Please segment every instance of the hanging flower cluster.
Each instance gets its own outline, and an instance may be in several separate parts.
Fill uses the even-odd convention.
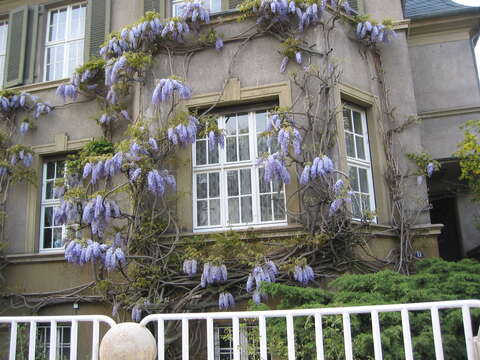
[[[195,24],[200,20],[207,25],[210,21],[210,15],[207,9],[203,7],[203,1],[199,0],[194,0],[192,1],[187,1],[185,5],[183,5],[181,9],[182,13],[181,17],[186,21],[189,20]]]
[[[307,163],[302,172],[300,179],[300,184],[304,185],[311,181],[312,181],[319,177],[329,174],[333,173],[334,169],[334,165],[332,160],[328,156],[324,155],[323,157],[316,157],[312,163]]]
[[[85,179],[91,176],[90,183],[95,185],[99,180],[107,178],[112,177],[117,174],[121,171],[122,165],[124,159],[124,155],[122,152],[118,152],[110,158],[96,162],[89,162],[85,164],[83,171],[83,178]]]
[[[183,263],[183,272],[187,275],[191,277],[197,273],[197,264],[198,266],[197,260],[193,259],[185,259]]]
[[[393,22],[390,20],[386,20],[381,24],[377,24],[368,20],[368,18],[360,17],[360,22],[357,24],[356,33],[358,39],[362,40],[366,39],[372,43],[388,43],[397,37],[396,33],[393,29]]]
[[[25,168],[28,168],[32,165],[33,161],[33,153],[31,150],[24,146],[20,145],[16,145],[7,151],[11,154],[10,159],[10,164],[13,166],[17,165],[17,163],[21,163]]]
[[[176,188],[176,182],[174,177],[169,174],[167,170],[157,171],[159,170],[151,170],[147,176],[147,180],[148,190],[157,196],[163,196],[165,193],[167,187],[170,187],[174,192]]]
[[[160,80],[154,90],[152,97],[152,102],[154,105],[158,105],[163,102],[167,101],[176,92],[178,93],[181,99],[189,99],[191,96],[191,92],[190,88],[174,77],[169,78]]]
[[[82,220],[86,223],[90,225],[92,229],[92,233],[98,235],[99,237],[103,237],[106,226],[110,219],[114,217],[117,218],[121,216],[121,212],[119,207],[115,201],[105,199],[101,195],[97,195],[97,196],[86,204],[83,210]]]
[[[125,255],[123,251],[120,247],[113,247],[88,239],[86,247],[79,240],[73,240],[68,243],[65,250],[65,259],[70,263],[74,263],[80,265],[84,265],[88,263],[97,261],[103,264],[109,272],[121,266],[125,266],[127,263]]]
[[[436,168],[434,163],[431,162],[427,164],[426,172],[427,172],[428,177],[431,177]]]
[[[78,222],[79,218],[79,214],[77,204],[69,200],[65,200],[60,203],[60,206],[54,208],[54,223],[57,225],[64,225],[70,223],[74,223]]]
[[[299,47],[300,40],[296,39],[290,37],[281,43],[281,48],[280,52],[284,57],[281,63],[280,70],[281,73],[284,73],[290,59],[294,59],[298,64],[302,64],[302,53]]]
[[[199,122],[197,118],[191,115],[187,115],[188,123],[187,125],[181,123],[175,126],[168,128],[167,133],[168,140],[175,145],[187,145],[195,143],[199,125]]]
[[[204,264],[203,271],[201,278],[201,283],[200,283],[203,288],[207,287],[209,285],[217,284],[226,282],[228,278],[228,274],[226,266],[224,264],[220,265],[215,265],[208,262]]]
[[[252,271],[247,280],[246,287],[247,292],[251,292],[254,290],[258,291],[262,282],[275,282],[278,273],[278,269],[275,263],[271,261],[267,261],[263,266],[257,265]]]
[[[289,172],[286,166],[285,159],[284,155],[280,152],[276,152],[276,153],[269,155],[265,158],[261,158],[257,160],[257,166],[262,166],[264,169],[264,180],[268,183],[272,181],[282,182],[288,185],[291,181],[291,177]]]
[[[223,292],[219,294],[219,299],[218,303],[219,309],[224,310],[230,309],[231,308],[235,306],[235,300],[233,296],[230,292]]]
[[[267,127],[266,131],[268,135],[267,138],[267,144],[270,148],[272,146],[273,138],[272,134],[277,134],[277,140],[281,150],[282,154],[287,154],[291,144],[295,155],[300,155],[303,138],[299,130],[295,127],[292,119],[283,114],[277,113],[273,113],[267,121]]]
[[[308,285],[307,284],[315,279],[315,275],[313,269],[308,265],[296,265],[294,269],[293,276],[295,281],[297,281],[304,285]]]

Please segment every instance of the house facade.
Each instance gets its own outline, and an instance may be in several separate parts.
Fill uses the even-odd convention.
[[[474,52],[480,21],[479,9],[459,6],[448,0],[422,1],[357,0],[353,5],[358,14],[370,14],[373,19],[392,18],[398,37],[389,44],[379,44],[380,66],[357,38],[349,17],[338,23],[334,31],[332,51],[341,71],[339,83],[335,88],[337,132],[331,156],[341,171],[349,174],[352,190],[360,202],[353,203],[352,216],[358,221],[367,210],[375,214],[369,228],[368,247],[375,258],[388,259],[398,246],[398,234],[392,227],[392,199],[386,175],[388,167],[382,132],[418,115],[421,120],[394,135],[395,158],[404,173],[416,173],[417,165],[407,159],[406,153],[427,152],[443,166],[427,181],[419,182],[416,175],[405,178],[410,213],[416,214],[412,228],[412,245],[417,257],[440,256],[454,260],[473,255],[480,244],[480,234],[475,226],[475,214],[479,210],[468,191],[458,180],[458,164],[453,155],[462,136],[460,124],[480,116],[480,90]],[[76,102],[65,103],[56,94],[57,87],[66,83],[76,67],[96,55],[108,34],[135,22],[148,11],[156,11],[166,18],[178,15],[183,2],[164,0],[5,0],[0,3],[0,71],[5,89],[26,91],[55,106],[55,111],[39,121],[36,128],[25,136],[15,135],[13,142],[31,145],[35,153],[32,165],[38,176],[34,184],[17,184],[11,191],[6,205],[4,293],[16,295],[5,297],[3,315],[35,312],[39,315],[82,314],[111,314],[111,307],[92,287],[92,267],[79,267],[65,262],[63,246],[63,228],[52,221],[54,208],[61,203],[53,194],[54,182],[62,177],[65,157],[78,151],[91,140],[102,137],[101,127],[95,120],[102,111],[96,100],[81,95]],[[302,66],[290,61],[284,74],[278,70],[283,57],[278,53],[279,41],[270,35],[254,37],[246,45],[238,41],[226,41],[221,51],[212,48],[197,52],[188,59],[185,55],[157,56],[146,73],[144,90],[134,86],[128,105],[130,113],[155,118],[156,110],[150,103],[157,79],[178,73],[192,89],[192,96],[183,104],[190,109],[216,108],[221,128],[228,129],[227,146],[215,152],[209,150],[206,139],[178,150],[171,162],[177,182],[176,214],[180,233],[185,237],[228,230],[240,231],[252,237],[269,239],[297,236],[301,229],[292,213],[301,206],[296,195],[299,186],[297,173],[282,189],[263,181],[255,162],[264,147],[260,135],[265,129],[268,110],[276,106],[302,111],[302,93],[288,72],[298,71]],[[213,26],[226,40],[247,33],[255,23],[255,18],[239,22],[238,1],[209,0]],[[320,52],[327,50],[320,25],[305,31],[305,40]],[[218,359],[230,359],[231,349],[221,335],[226,330],[221,326],[217,330]],[[69,329],[60,328],[63,349],[68,349]],[[393,118],[385,115],[385,88],[388,92],[389,109],[395,109]],[[322,62],[312,55],[310,62],[320,67]],[[113,142],[121,142],[120,131],[113,135]],[[120,129],[127,127],[120,121],[113,126]]]

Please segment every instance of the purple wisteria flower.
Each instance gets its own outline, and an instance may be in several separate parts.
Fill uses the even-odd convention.
[[[224,44],[223,39],[219,36],[218,35],[215,42],[215,46],[216,50],[221,50],[223,48]]]
[[[131,314],[132,321],[136,322],[140,322],[142,318],[142,310],[140,306],[139,305],[135,305],[132,309]]]
[[[67,200],[69,201],[62,201],[59,206],[54,208],[53,217],[54,215],[54,225],[64,225],[70,223],[76,223],[79,218],[79,214],[77,206],[73,201]]]
[[[428,177],[431,177],[432,176],[434,171],[435,171],[435,167],[434,163],[430,162],[430,164],[429,162],[426,169]]]
[[[122,249],[119,247],[115,248],[113,247],[109,247],[105,255],[105,266],[107,270],[108,271],[112,271],[117,268],[121,266],[125,266],[127,262],[126,263],[126,258],[124,253]]]
[[[32,165],[33,161],[33,155],[31,152],[27,152],[23,150],[22,150],[17,153],[12,154],[10,160],[11,165],[13,166],[17,165],[18,161],[20,160],[23,166],[27,168],[28,168]]]
[[[83,178],[91,177],[90,183],[95,184],[97,183],[97,181],[108,177],[112,177],[120,172],[122,167],[124,156],[123,152],[118,152],[108,159],[99,161],[95,163],[86,163],[83,170]]]
[[[185,259],[183,263],[183,271],[186,275],[191,276],[195,275],[197,272],[197,260],[193,259]]]
[[[55,186],[53,189],[53,194],[54,198],[62,198],[65,193],[65,186]]]
[[[352,201],[353,191],[348,191],[346,195],[343,196],[345,197],[335,199],[330,205],[329,212],[329,216],[332,216],[340,210],[343,205],[344,204],[353,202]]]
[[[264,178],[265,182],[269,183],[273,180],[282,182],[286,184],[289,184],[291,180],[290,173],[286,167],[284,157],[278,152],[270,155],[266,158],[261,158],[257,161],[257,165],[264,167]]]
[[[35,104],[35,105],[33,113],[33,117],[38,120],[38,119],[41,115],[45,115],[48,114],[53,111],[53,106],[49,104],[39,102]]]
[[[188,125],[181,124],[171,127],[167,130],[167,136],[170,142],[175,145],[179,144],[180,145],[189,145],[195,143],[199,124],[198,120],[193,116],[189,115],[188,120]]]
[[[334,185],[333,187],[335,192],[335,193],[339,193],[342,189],[344,185],[344,181],[341,179],[339,179]]]
[[[278,269],[276,265],[273,261],[267,261],[263,266],[257,265],[252,271],[247,280],[246,289],[248,292],[252,292],[253,290],[258,291],[260,288],[262,282],[276,282],[276,277],[278,273]]]
[[[224,310],[226,310],[235,306],[235,301],[233,295],[229,292],[223,292],[219,294],[219,299],[218,306],[219,304],[219,309]]]
[[[161,33],[161,37],[166,38],[170,38],[175,41],[179,42],[183,42],[183,35],[190,32],[190,28],[187,22],[178,20],[178,17],[167,22],[163,28]]]
[[[300,184],[303,185],[307,184],[310,181],[311,165],[306,165],[304,168],[300,177]]]
[[[0,166],[0,177],[2,177],[8,175],[9,171],[7,167],[5,166]]]
[[[71,240],[67,245],[65,249],[65,259],[70,263],[74,263],[80,265],[84,265],[89,262],[99,261],[103,263],[107,250],[109,249],[107,245],[98,243],[97,241],[87,240],[87,246],[85,247],[81,242],[76,240]]]
[[[182,18],[186,21],[190,21],[195,24],[200,21],[207,24],[210,22],[210,15],[208,9],[203,7],[203,1],[199,0],[195,0],[191,1],[187,1],[185,5],[182,8]]]
[[[297,64],[302,64],[302,54],[299,50],[298,52],[296,52],[295,56]]]
[[[315,276],[313,269],[309,266],[308,265],[302,266],[297,266],[299,265],[295,266],[295,267],[293,276],[295,280],[301,283],[301,284],[305,285],[314,280]]]
[[[220,265],[214,265],[210,263],[205,263],[203,269],[200,285],[204,288],[212,284],[217,284],[226,282],[228,279],[228,274],[226,266],[224,264]]]
[[[175,191],[176,187],[176,182],[174,177],[169,174],[167,170],[157,171],[159,170],[151,170],[147,176],[147,180],[148,190],[158,196],[163,196],[167,188],[168,187],[174,191]]]
[[[357,38],[361,40],[366,39],[373,43],[387,43],[396,38],[397,36],[396,32],[392,29],[382,24],[373,24],[369,21],[364,21],[357,24],[356,32]]]
[[[78,86],[76,86],[72,83],[68,84],[63,84],[58,87],[56,91],[56,95],[62,98],[65,103],[68,97],[69,98],[75,101],[78,97]]]
[[[282,60],[280,67],[280,72],[283,73],[285,72],[289,61],[289,59],[286,55]]]
[[[94,199],[87,203],[83,209],[82,220],[86,223],[91,225],[92,233],[96,234],[100,237],[103,237],[104,231],[107,225],[111,218],[117,218],[121,216],[121,211],[119,207],[115,201],[104,199],[101,195],[97,195]]]
[[[181,99],[189,99],[191,96],[191,91],[189,87],[184,84],[180,81],[175,79],[168,78],[166,79],[161,79],[154,90],[152,97],[152,102],[154,105],[158,105],[163,102],[167,101],[171,97],[173,96],[174,92],[178,93]]]
[[[223,149],[225,145],[225,136],[222,130],[215,131],[211,130],[208,135],[208,145],[210,149],[214,150],[218,144]]]
[[[26,135],[27,133],[30,128],[30,123],[27,121],[23,121],[20,125],[20,131],[21,135]]]
[[[135,182],[140,176],[142,174],[142,170],[141,168],[137,168],[131,172],[129,178],[131,182]]]

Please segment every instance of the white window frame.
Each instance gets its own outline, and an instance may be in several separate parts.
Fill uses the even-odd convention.
[[[47,183],[52,181],[46,178],[47,174],[47,167],[49,162],[55,162],[55,179],[53,183],[59,178],[56,177],[57,169],[57,164],[61,161],[65,161],[65,159],[45,159],[43,163],[42,170],[42,178],[41,201],[41,206],[40,229],[40,241],[39,252],[64,252],[64,244],[60,247],[56,248],[55,247],[49,248],[44,248],[44,232],[45,228],[44,225],[45,209],[50,207],[53,209],[61,203],[60,199],[46,199],[46,193]],[[55,227],[60,227],[54,225],[54,210],[52,210],[52,227],[48,227],[52,229],[52,232]],[[65,225],[62,225],[62,240],[65,235],[66,229]],[[53,192],[54,185],[52,189]]]
[[[224,149],[219,148],[219,163],[202,165],[196,165],[196,144],[192,144],[192,174],[193,226],[194,232],[206,232],[218,230],[219,231],[233,229],[257,228],[288,225],[287,221],[286,192],[284,184],[281,184],[284,201],[285,218],[281,220],[274,220],[273,210],[274,206],[272,201],[272,221],[261,221],[260,192],[259,175],[260,177],[260,168],[255,164],[258,157],[257,146],[257,135],[256,118],[255,114],[258,112],[265,112],[268,119],[268,111],[262,110],[257,111],[232,111],[232,114],[241,114],[248,113],[249,142],[250,160],[246,160],[226,163],[226,143]],[[230,225],[228,222],[228,203],[227,180],[227,172],[230,170],[238,170],[240,169],[251,169],[252,222]],[[220,172],[220,225],[214,225],[198,226],[197,221],[197,175],[212,172]],[[225,129],[225,117],[223,116],[218,119],[220,129]],[[275,194],[272,185],[270,185],[272,190],[271,194]],[[237,154],[239,154],[238,149],[238,140],[237,143]],[[207,142],[207,153],[208,151],[208,140]],[[209,201],[210,197],[205,200]]]
[[[349,103],[344,103],[342,110],[346,109],[360,113],[363,133],[359,136],[363,137],[363,142],[365,153],[365,159],[349,156],[346,149],[346,155],[348,169],[351,166],[358,168],[365,169],[367,174],[369,202],[371,212],[375,212],[376,210],[375,192],[371,157],[368,127],[368,123],[365,110]],[[353,134],[354,138],[359,135],[346,129],[344,124],[345,142],[347,142],[346,137],[347,133]],[[356,140],[354,142],[355,153],[358,154]],[[353,220],[361,220],[361,218],[353,217]],[[366,194],[362,192],[357,192],[352,189],[355,193]],[[372,220],[376,222],[376,217]],[[362,207],[362,214],[364,209]],[[347,145],[345,143],[346,148],[347,150]],[[343,116],[343,110],[342,112],[342,118]],[[356,201],[353,198],[352,201]]]
[[[47,24],[45,41],[44,62],[44,81],[47,81],[47,67],[48,49],[61,45],[64,45],[63,67],[62,76],[61,78],[48,80],[48,81],[61,80],[59,79],[69,78],[72,74],[68,74],[69,59],[68,57],[71,43],[74,43],[81,40],[84,40],[84,47],[83,52],[85,52],[86,19],[85,16],[85,28],[82,36],[74,37],[70,37],[70,29],[72,18],[72,8],[80,6],[87,8],[87,3],[83,1],[55,8],[49,9],[47,16]],[[51,23],[51,13],[62,10],[67,9],[65,28],[65,37],[63,40],[49,41],[49,34]],[[83,57],[82,59],[82,65],[83,63]]]
[[[202,2],[207,3],[209,4],[207,6],[211,14],[216,14],[221,12],[222,10],[222,4],[221,0],[207,0]],[[181,16],[181,14],[180,13],[176,14],[176,8],[180,9],[183,4],[184,6],[185,2],[186,1],[180,0],[173,0],[171,9],[172,11],[172,17]],[[218,11],[213,11],[211,10],[215,1],[219,2],[220,8]]]
[[[57,324],[57,336],[56,347],[57,349],[55,353],[56,355],[56,359],[62,360],[65,358],[70,359],[71,333],[71,326],[66,324]],[[50,336],[47,336],[47,331],[51,328],[50,324],[39,324],[37,327],[37,341],[40,342],[39,340],[43,340],[41,343],[37,344],[37,352],[39,351],[42,355],[46,355],[48,358],[50,346]],[[70,329],[70,337],[69,342],[63,342],[65,329]]]
[[[6,62],[7,41],[8,37],[8,20],[1,20],[0,23],[0,28],[5,28],[3,29],[4,35],[4,43],[0,45],[2,45],[5,47],[0,46],[0,89],[2,89],[3,88],[6,70],[5,66]]]
[[[230,360],[233,360],[233,335],[230,341],[230,347],[220,347],[220,329],[228,330],[232,334],[233,334],[231,325],[219,325],[214,326],[214,348],[215,360],[220,360],[220,355],[230,355]],[[240,348],[240,360],[249,360],[248,347],[248,330],[252,330],[256,333],[258,333],[258,326],[250,326],[240,326],[239,332]],[[270,359],[272,355],[268,354],[268,359]],[[260,345],[258,342],[258,346]]]

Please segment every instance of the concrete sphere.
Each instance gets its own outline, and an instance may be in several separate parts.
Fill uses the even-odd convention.
[[[101,360],[155,360],[156,356],[156,343],[155,339],[149,330],[142,326],[136,323],[121,323],[108,330],[101,342],[99,355]]]

